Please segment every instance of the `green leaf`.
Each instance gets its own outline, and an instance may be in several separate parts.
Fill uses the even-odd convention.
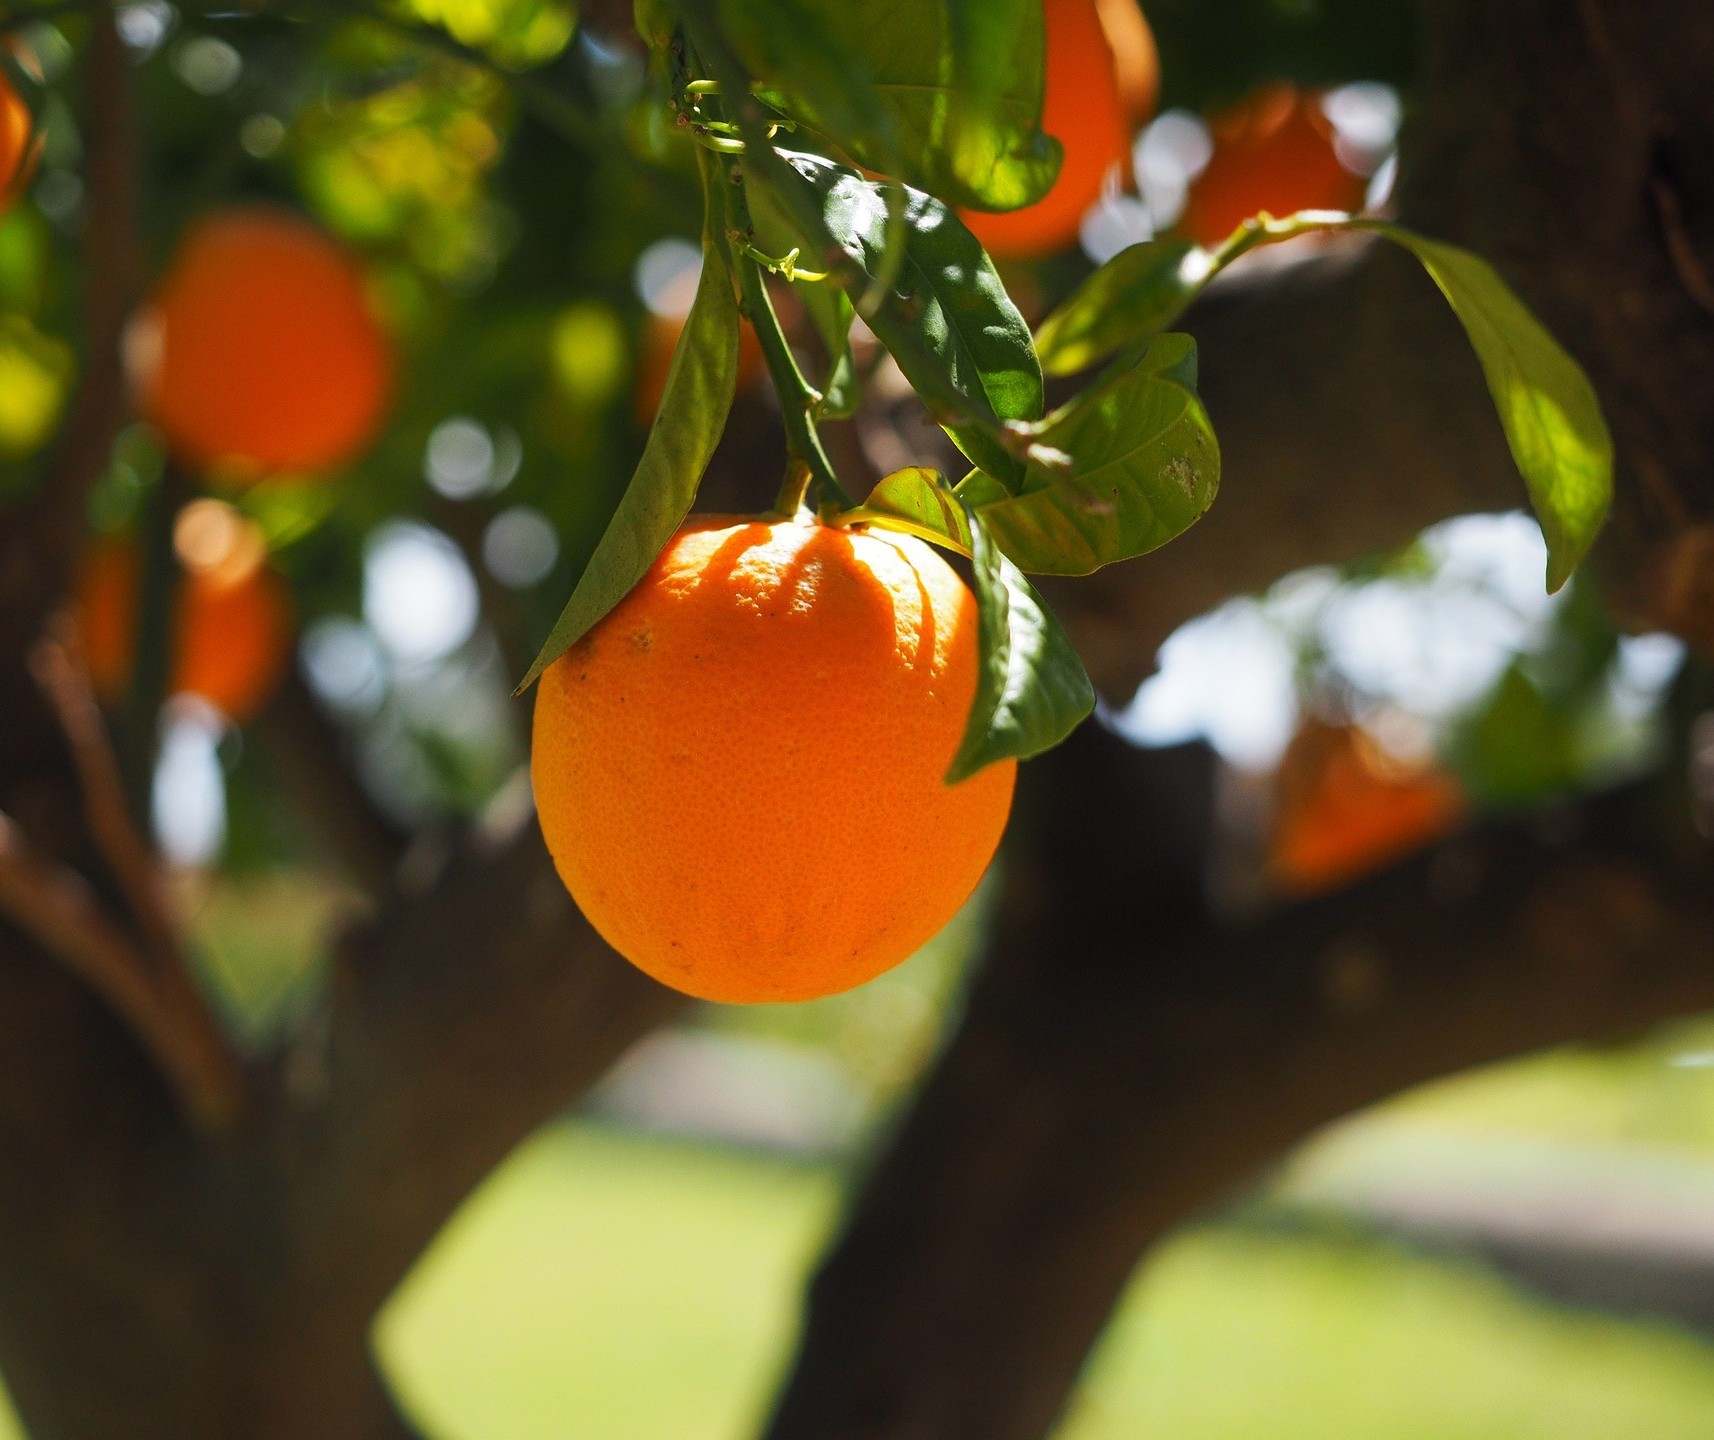
[[[1130,344],[1162,331],[1178,317],[1205,285],[1214,261],[1207,251],[1188,241],[1173,239],[1140,243],[1124,249],[1092,273],[1040,326],[1035,339],[1044,370],[1051,375],[1068,375],[1081,371]]]
[[[970,556],[973,543],[965,507],[941,473],[931,468],[910,466],[890,474],[877,483],[861,506],[839,517],[843,523],[870,522],[907,532]]]
[[[1475,349],[1514,458],[1522,474],[1548,546],[1548,590],[1557,592],[1590,548],[1605,519],[1612,497],[1613,447],[1593,386],[1579,367],[1484,260],[1466,250],[1376,221],[1362,226],[1385,235],[1416,255],[1452,306]]]
[[[703,473],[723,431],[736,385],[739,315],[724,238],[723,179],[711,157],[701,155],[705,207],[702,270],[694,302],[674,352],[663,397],[637,467],[613,517],[543,647],[517,689],[521,692],[609,611],[641,580],[690,510]]]
[[[868,322],[917,391],[970,459],[1010,486],[1023,484],[1024,465],[981,425],[949,423],[935,397],[951,394],[971,413],[989,422],[1037,420],[1043,411],[1043,383],[1029,330],[980,244],[949,207],[919,190],[905,189],[905,254],[895,258],[897,278]],[[815,155],[787,154],[788,163],[814,188],[828,233],[870,277],[886,273],[887,187]]]
[[[959,494],[977,510],[997,545],[1026,572],[1078,575],[1153,550],[1188,529],[1210,507],[1219,486],[1220,460],[1215,434],[1195,390],[1195,344],[1187,335],[1169,334],[1157,338],[1134,367],[1070,402],[1041,425],[1042,442],[1071,456],[1070,470],[1052,470],[1031,461],[1023,494],[1003,496],[990,478],[979,471],[960,484]]]
[[[1079,658],[1058,621],[1027,580],[991,539],[979,515],[966,513],[972,541],[972,561],[979,612],[979,666],[977,691],[963,739],[947,775],[952,784],[1001,759],[1030,757],[1058,745],[1094,709],[1095,693]]]
[[[758,85],[761,99],[846,148],[848,140],[860,143],[871,167],[892,172],[901,141],[891,112],[883,106],[864,56],[853,49],[828,6],[819,0],[719,0],[720,29]]]
[[[723,0],[720,16],[729,39],[769,102],[829,141],[844,156],[960,205],[1007,210],[1041,199],[1058,175],[1060,144],[1039,129],[1045,81],[1045,26],[1038,0],[749,0]]]
[[[835,278],[816,281],[794,280],[792,290],[804,307],[830,359],[828,372],[817,385],[823,396],[822,417],[843,418],[853,414],[861,394],[849,339],[855,312],[850,300]],[[747,197],[758,248],[773,257],[783,257],[794,249],[814,257],[818,248],[813,238],[803,235],[772,190],[762,184],[747,185]],[[812,259],[804,268],[818,268]]]

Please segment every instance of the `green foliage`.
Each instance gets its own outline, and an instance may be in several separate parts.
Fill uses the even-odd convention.
[[[1128,344],[1167,329],[1200,290],[1212,259],[1195,243],[1179,239],[1165,239],[1131,245],[1093,272],[1040,326],[1035,340],[1044,370],[1051,376],[1071,375],[1094,365]]]
[[[1061,148],[1039,128],[1045,77],[1044,27],[1040,4],[1011,0],[876,0],[858,6],[843,0],[724,0],[719,13],[729,39],[770,102],[858,164],[891,175],[954,204],[1008,210],[1042,197],[1058,175]]]
[[[1322,230],[1355,230],[1381,235],[1415,254],[1449,301],[1471,340],[1548,545],[1548,590],[1558,591],[1592,545],[1605,519],[1612,492],[1613,447],[1594,389],[1580,368],[1484,260],[1459,247],[1425,238],[1394,224],[1333,213],[1306,212],[1279,220],[1264,216],[1250,221],[1214,252],[1167,240],[1130,247],[1099,268],[1043,323],[1041,342],[1050,374],[1071,373],[1145,340],[1178,317],[1224,268],[1255,247]]]
[[[1428,240],[1396,226],[1369,225],[1414,253],[1451,304],[1475,348],[1515,460],[1523,476],[1548,545],[1548,589],[1558,591],[1592,545],[1605,520],[1612,494],[1613,452],[1611,439],[1592,386],[1578,365],[1528,311],[1486,261],[1458,247]]]
[[[480,50],[506,68],[522,69],[551,60],[565,49],[577,25],[577,8],[566,0],[394,0],[392,8],[402,14],[441,28],[462,45]]]
[[[1136,364],[1074,399],[1039,426],[1041,442],[1072,457],[1069,468],[1053,468],[1031,461],[1022,494],[1000,496],[986,475],[976,474],[960,486],[1001,548],[1023,570],[1076,576],[1151,551],[1188,529],[1211,505],[1219,484],[1220,460],[1213,429],[1195,391],[1195,345],[1187,335],[1159,335]]]
[[[661,404],[636,472],[600,542],[542,648],[518,687],[521,692],[620,600],[641,579],[690,510],[703,473],[722,432],[735,389],[739,318],[724,230],[719,168],[711,160],[703,162],[706,209],[702,264],[695,301],[674,354]]]
[[[970,458],[1010,484],[1022,480],[1022,464],[996,439],[992,429],[1001,420],[1031,421],[1042,415],[1042,376],[1028,328],[980,244],[948,206],[922,191],[905,189],[903,253],[890,251],[887,186],[813,155],[788,155],[793,170],[813,187],[827,232],[871,280],[884,284],[877,306],[865,318],[933,411],[941,390],[979,424],[948,414],[941,417],[951,435]]]
[[[981,515],[967,508],[973,574],[980,610],[978,687],[970,718],[947,778],[953,783],[1002,758],[1024,759],[1055,747],[1094,710],[1095,694],[1074,648],[1053,615],[1019,569],[1004,554],[989,535]]]

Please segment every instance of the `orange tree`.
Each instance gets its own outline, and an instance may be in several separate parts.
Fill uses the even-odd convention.
[[[964,1010],[810,1292],[771,1436],[1028,1440],[1051,1424],[1130,1269],[1164,1228],[1241,1182],[1310,1127],[1455,1066],[1714,1004],[1707,856],[1684,763],[1699,674],[1686,672],[1655,767],[1592,792],[1574,738],[1614,626],[1580,575],[1567,626],[1576,664],[1517,662],[1447,750],[1462,763],[1474,813],[1449,850],[1342,858],[1315,896],[1224,914],[1204,895],[1211,845],[1206,751],[1139,752],[1087,721],[1099,692],[1121,704],[1174,625],[1306,565],[1396,550],[1418,529],[1528,499],[1564,586],[1614,512],[1600,552],[1610,608],[1708,644],[1713,454],[1702,390],[1714,369],[1707,86],[1714,40],[1686,0],[1566,8],[1548,1],[1331,4],[1313,14],[1237,0],[1149,5],[1164,103],[1217,114],[1260,83],[1402,86],[1411,108],[1387,213],[1254,214],[1205,246],[1164,229],[1093,264],[1064,248],[1002,278],[961,215],[1027,211],[1062,174],[1124,177],[1113,130],[1138,117],[1105,101],[1099,135],[1042,129],[1054,30],[1039,0],[269,0],[241,8],[6,4],[0,232],[0,1366],[34,1437],[403,1436],[367,1346],[372,1319],[452,1209],[533,1128],[684,1002],[674,987],[727,1000],[786,999],[861,983],[930,934],[971,890],[1019,786],[996,922]],[[329,970],[300,1012],[236,1027],[199,975],[146,833],[161,701],[191,681],[185,544],[210,488],[328,643],[383,642],[384,684],[404,690],[432,657],[366,595],[369,642],[350,615],[399,534],[461,556],[483,622],[458,690],[487,687],[497,720],[485,751],[318,669],[315,644],[248,725],[230,784],[228,866],[336,858],[368,913],[328,942]],[[700,277],[646,434],[637,433],[631,266],[699,234]],[[107,600],[117,647],[72,623],[81,556],[126,534],[134,572]],[[772,379],[771,400],[736,382],[746,321]],[[527,763],[541,827],[499,802]],[[1252,259],[1275,244],[1320,237],[1294,264]],[[354,746],[383,746],[397,774],[352,765]],[[1574,807],[1578,824],[1532,827],[1542,804]]]

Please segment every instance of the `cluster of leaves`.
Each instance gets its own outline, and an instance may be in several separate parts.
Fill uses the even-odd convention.
[[[1033,336],[956,206],[1008,210],[1040,198],[1056,177],[1058,146],[1040,131],[1044,28],[1039,0],[921,0],[855,8],[835,0],[637,0],[638,25],[683,124],[700,143],[705,212],[703,277],[643,459],[616,514],[524,684],[529,683],[636,584],[687,513],[732,401],[740,312],[756,326],[784,409],[793,473],[780,505],[788,513],[811,489],[825,523],[868,523],[915,533],[970,557],[981,614],[979,691],[950,780],[1001,758],[1034,755],[1060,741],[1094,706],[1093,692],[1069,641],[1025,574],[1075,575],[1144,554],[1185,531],[1213,502],[1219,483],[1219,447],[1197,394],[1195,342],[1168,328],[1221,270],[1252,248],[1316,229],[1362,229],[1385,235],[1415,253],[1448,298],[1473,341],[1550,546],[1549,587],[1562,584],[1599,530],[1611,489],[1611,444],[1588,380],[1480,258],[1380,222],[1327,213],[1251,221],[1213,252],[1174,240],[1131,247],[1095,272]],[[816,421],[855,405],[848,330],[860,314],[972,467],[960,480],[914,466],[884,478],[862,505],[851,505],[816,438]],[[831,357],[826,374],[811,386],[778,329],[764,275],[795,285]],[[1045,414],[1043,372],[1070,374],[1106,364],[1067,404]]]

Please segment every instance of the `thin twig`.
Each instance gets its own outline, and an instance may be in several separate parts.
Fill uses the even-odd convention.
[[[31,672],[52,706],[69,746],[81,787],[86,822],[96,844],[125,895],[157,970],[165,957],[177,957],[181,949],[180,929],[171,913],[154,853],[136,824],[127,801],[123,779],[68,615],[61,613],[30,655]]]
[[[123,894],[142,941],[141,950],[126,949],[169,1032],[172,1054],[192,1067],[199,1083],[192,1099],[201,1119],[224,1124],[236,1114],[242,1095],[241,1071],[192,973],[154,851],[136,825],[128,805],[121,772],[79,652],[69,617],[61,614],[30,655],[31,670],[60,722],[80,781],[86,825]],[[128,1018],[132,1013],[116,994],[113,1002]]]

